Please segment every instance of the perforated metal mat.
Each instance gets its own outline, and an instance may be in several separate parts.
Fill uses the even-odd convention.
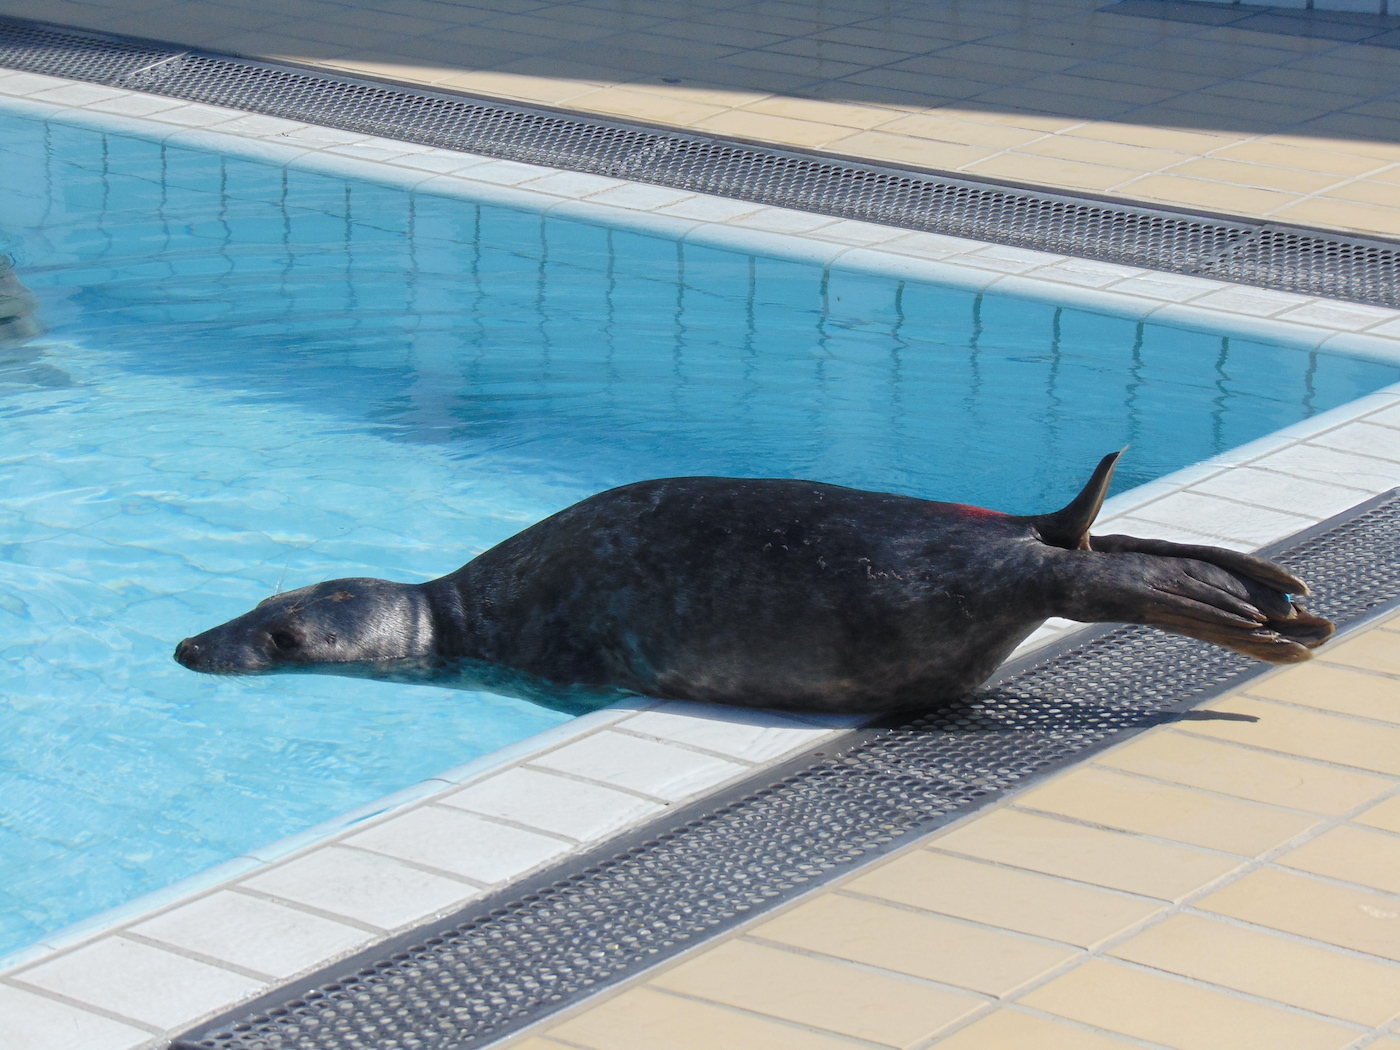
[[[139,41],[0,18],[0,66],[85,80],[429,145],[901,227],[1378,305],[1400,306],[1400,244],[1295,227],[1158,209],[856,161],[532,108]]]
[[[485,1045],[595,991],[968,813],[1005,792],[1155,724],[1193,716],[1189,709],[1268,668],[1230,652],[1139,626],[1096,629],[1005,672],[961,707],[860,731],[704,802],[428,926],[280,990],[176,1041],[177,1050],[448,1050]],[[1400,593],[1400,495],[1395,490],[1264,552],[1298,572],[1314,586],[1311,607],[1346,626],[1392,606]]]

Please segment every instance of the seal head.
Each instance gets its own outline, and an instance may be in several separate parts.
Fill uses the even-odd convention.
[[[323,673],[382,678],[430,676],[433,651],[429,611],[418,587],[371,578],[346,578],[313,585],[267,598],[249,612],[222,625],[179,642],[174,658],[188,669],[215,674],[248,675],[283,673]]]

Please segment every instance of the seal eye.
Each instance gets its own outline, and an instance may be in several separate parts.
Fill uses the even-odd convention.
[[[274,648],[283,651],[291,651],[298,648],[298,640],[293,634],[284,630],[275,630],[269,633],[269,639]]]

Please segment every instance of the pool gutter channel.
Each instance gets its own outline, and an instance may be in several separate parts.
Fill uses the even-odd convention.
[[[513,1035],[617,982],[629,981],[698,944],[764,914],[1153,726],[1191,718],[1193,709],[1276,669],[1228,651],[1140,626],[1094,626],[1007,664],[962,708],[892,718],[842,735],[444,916],[272,991],[174,1039],[171,1050],[344,1050],[384,1044],[438,1050],[483,1046]],[[1309,608],[1334,618],[1342,631],[1355,630],[1400,609],[1400,489],[1393,489],[1261,550],[1316,584]]]
[[[1200,212],[1153,208],[1116,199],[1055,193],[1031,186],[880,165],[842,157],[496,101],[468,94],[407,87],[397,83],[4,17],[0,19],[0,67],[81,80],[495,158],[570,170],[889,226],[1358,303],[1400,308],[1400,242]]]

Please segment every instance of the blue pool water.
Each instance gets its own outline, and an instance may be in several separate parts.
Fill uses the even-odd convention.
[[[419,580],[446,573],[497,540],[595,490],[644,477],[696,473],[802,477],[1033,512],[1064,503],[1102,453],[1132,444],[1117,487],[1133,486],[1400,379],[1392,367],[921,284],[842,273],[183,149],[0,113],[0,245],[38,301],[47,334],[0,350],[0,892],[0,951],[548,727],[564,716],[502,696],[324,678],[210,679],[181,670],[168,656],[176,640],[241,612],[273,590],[351,574]]]

